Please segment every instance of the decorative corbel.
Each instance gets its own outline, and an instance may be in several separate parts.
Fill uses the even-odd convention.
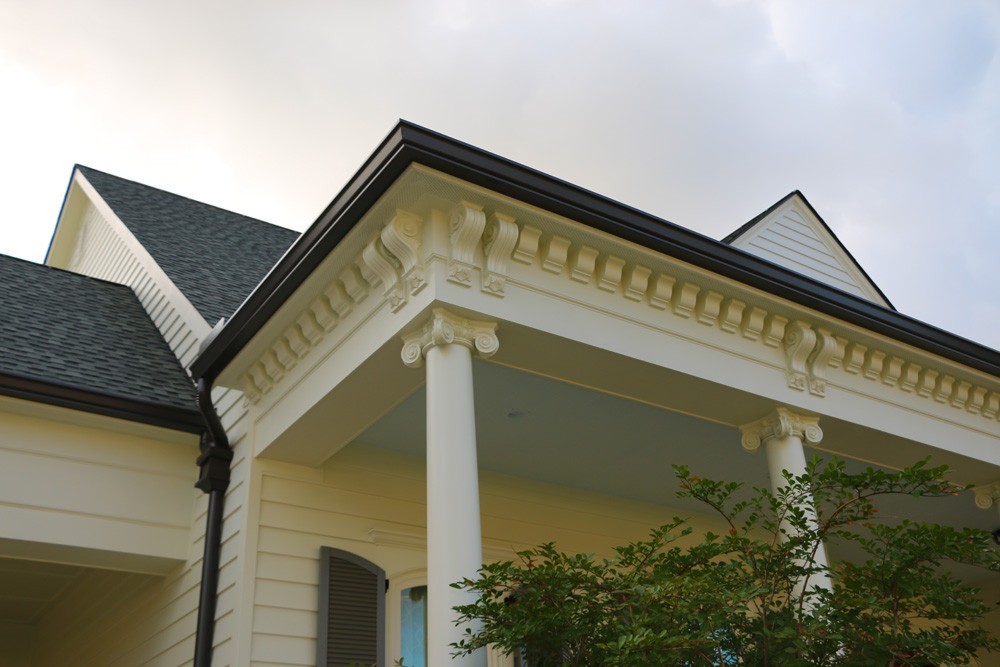
[[[384,285],[384,295],[388,300],[393,312],[398,311],[406,302],[406,297],[401,285],[401,275],[402,265],[399,260],[388,251],[381,238],[376,238],[365,247],[358,263],[363,272],[368,271],[372,275],[364,275],[365,279],[372,284],[376,279]]]
[[[409,294],[414,295],[426,286],[425,268],[420,258],[421,236],[424,221],[418,216],[406,211],[397,209],[394,216],[382,231],[380,237],[387,251],[398,260],[401,266],[401,280]]]
[[[483,237],[483,245],[486,259],[485,269],[482,273],[482,290],[500,297],[504,295],[508,261],[517,243],[519,231],[513,217],[498,213],[494,213],[490,217],[486,225]]]
[[[825,395],[827,368],[839,349],[839,345],[832,333],[824,329],[816,329],[816,345],[808,360],[809,382],[809,392],[814,395],[821,396]]]
[[[801,321],[793,321],[785,327],[784,346],[786,361],[787,382],[789,387],[802,391],[806,391],[809,378],[808,361],[816,346],[817,337],[816,333],[809,324]]]
[[[486,224],[486,217],[481,206],[462,200],[452,211],[449,221],[449,237],[451,245],[451,259],[448,270],[448,281],[467,286],[471,286],[472,280],[472,273],[475,268],[475,253],[483,234]]]

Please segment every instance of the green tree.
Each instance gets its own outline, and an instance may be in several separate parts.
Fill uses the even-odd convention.
[[[683,518],[651,531],[649,538],[617,548],[613,560],[560,552],[552,543],[519,553],[519,560],[485,565],[476,579],[453,584],[478,594],[478,602],[456,608],[460,620],[479,628],[453,647],[462,655],[490,643],[510,652],[522,651],[530,667],[593,665],[638,665],[911,666],[967,664],[977,651],[1000,650],[1000,642],[977,624],[990,609],[972,590],[941,566],[951,561],[1000,571],[1000,560],[988,532],[918,522],[879,519],[878,501],[886,496],[907,495],[931,498],[955,495],[962,489],[946,481],[947,468],[928,468],[925,461],[897,473],[871,469],[851,475],[840,460],[824,464],[814,458],[804,476],[788,476],[777,494],[763,488],[746,493],[739,484],[702,479],[682,467],[674,468],[681,484],[678,496],[699,501],[723,519],[726,531],[695,536]],[[838,541],[853,541],[866,557],[828,567],[817,561],[818,545]]]

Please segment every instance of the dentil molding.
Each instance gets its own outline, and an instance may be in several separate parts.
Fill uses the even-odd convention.
[[[773,438],[797,437],[812,445],[818,445],[824,435],[819,425],[819,418],[799,415],[783,407],[778,407],[772,414],[759,420],[739,427],[742,434],[741,443],[744,449],[749,452],[756,452],[762,444]]]
[[[651,257],[637,262],[624,248],[603,250],[589,245],[588,237],[568,228],[555,234],[515,219],[511,211],[496,210],[471,197],[452,203],[447,220],[447,281],[470,289],[478,282],[481,293],[503,298],[511,278],[512,261],[622,298],[622,308],[650,307],[661,318],[675,317],[716,329],[779,353],[789,388],[823,398],[829,382],[839,382],[852,376],[993,420],[1000,420],[1000,390],[996,385],[890,343],[859,336],[853,330],[803,314],[796,317],[735,286],[713,286],[694,275],[682,274],[670,259]],[[346,259],[335,278],[243,376],[244,393],[254,404],[280,382],[283,375],[335,328],[368,296],[379,292],[394,313],[427,285],[428,260],[438,250],[424,245],[426,221],[416,214],[398,208],[353,258]]]

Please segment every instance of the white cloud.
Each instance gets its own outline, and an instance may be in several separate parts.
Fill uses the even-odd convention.
[[[1000,10],[988,2],[805,3],[775,0],[680,3],[614,2],[368,2],[72,3],[38,2],[0,4],[0,77],[7,100],[0,132],[9,151],[0,181],[11,211],[37,228],[51,227],[73,162],[85,163],[299,229],[309,224],[400,116],[520,161],[719,238],[791,190],[800,188],[902,311],[997,346],[996,299],[986,288],[1000,241],[1000,56]],[[11,230],[3,228],[3,251],[15,253]]]

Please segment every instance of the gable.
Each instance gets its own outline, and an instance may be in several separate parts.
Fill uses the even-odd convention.
[[[183,294],[209,324],[231,315],[299,235],[297,232],[86,167],[78,166],[78,170]]]
[[[893,306],[841,243],[800,192],[795,191],[727,237],[723,241],[737,248],[838,289],[888,308]]]

